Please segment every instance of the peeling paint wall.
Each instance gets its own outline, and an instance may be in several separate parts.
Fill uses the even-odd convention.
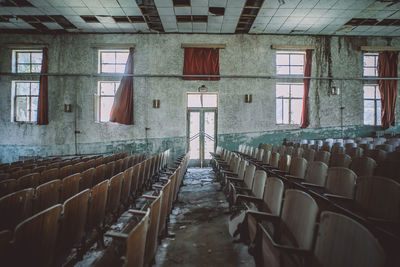
[[[195,92],[203,83],[211,92],[219,92],[218,127],[218,144],[235,149],[239,143],[249,143],[256,145],[260,142],[280,143],[285,137],[324,138],[334,135],[341,136],[371,135],[378,127],[363,126],[362,81],[312,80],[309,98],[310,128],[301,131],[295,126],[275,125],[275,80],[256,78],[223,78],[219,81],[186,81],[176,78],[134,78],[134,126],[128,126],[111,123],[98,123],[94,121],[94,95],[97,91],[98,78],[77,76],[49,76],[49,126],[11,122],[11,81],[19,78],[1,74],[0,79],[0,162],[13,161],[24,155],[55,155],[81,153],[103,153],[121,150],[147,151],[152,154],[167,148],[173,148],[175,153],[185,152],[186,143],[186,92]],[[317,47],[313,55],[312,76],[362,78],[362,53],[358,47],[362,45],[400,45],[400,38],[389,39],[385,38],[315,36],[237,35],[167,34],[163,35],[117,34],[11,35],[1,34],[0,39],[0,72],[11,72],[11,47],[4,44],[45,43],[49,45],[49,73],[97,73],[98,50],[93,45],[131,43],[135,45],[134,62],[134,74],[182,74],[183,54],[181,43],[225,43],[227,48],[220,51],[220,72],[224,75],[275,75],[275,51],[270,48],[272,44],[291,45],[313,45]],[[328,90],[333,85],[341,88],[341,96],[328,96]],[[161,99],[161,109],[152,109],[152,99]],[[62,110],[67,102],[73,105],[73,113],[66,113]],[[249,104],[244,103],[244,94],[253,94],[253,102]],[[75,151],[75,118],[77,128],[81,133],[77,135],[77,151]],[[400,112],[397,106],[396,117],[400,117]],[[340,109],[341,104],[344,108],[342,117]]]

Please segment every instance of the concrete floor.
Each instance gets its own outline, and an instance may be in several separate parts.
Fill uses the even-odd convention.
[[[159,247],[157,253],[155,266],[203,266],[207,267],[216,266],[220,267],[231,266],[255,266],[253,258],[247,251],[247,246],[240,243],[233,243],[233,240],[228,231],[228,205],[222,192],[218,190],[220,186],[219,183],[214,181],[214,174],[211,168],[189,168],[184,180],[185,186],[181,187],[178,200],[170,217],[169,231],[176,236],[172,238],[165,238]]]

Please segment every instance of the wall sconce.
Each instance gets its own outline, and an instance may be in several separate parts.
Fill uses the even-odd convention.
[[[201,85],[198,89],[198,92],[207,92],[208,89],[207,88],[205,85]]]
[[[153,108],[160,108],[160,100],[158,99],[154,99],[153,102]]]
[[[340,88],[338,87],[331,87],[329,91],[329,95],[339,95],[340,93]]]
[[[252,94],[245,94],[245,103],[251,103],[252,101]]]
[[[70,104],[64,104],[64,112],[68,112],[68,113],[72,112],[72,105]]]

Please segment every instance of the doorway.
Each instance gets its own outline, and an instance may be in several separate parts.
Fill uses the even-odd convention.
[[[190,151],[190,166],[194,166],[201,167],[208,166],[211,158],[210,152],[214,152],[217,145],[216,136],[217,138],[217,115],[218,95],[215,93],[187,93],[187,150]]]

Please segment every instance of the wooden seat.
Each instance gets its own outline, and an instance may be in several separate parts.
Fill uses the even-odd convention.
[[[279,164],[280,154],[276,152],[272,152],[271,157],[269,163],[269,165],[265,165],[263,164],[264,167],[275,168],[276,170],[279,166]]]
[[[267,176],[266,172],[262,170],[256,170],[254,176],[253,183],[250,188],[244,187],[245,188],[239,187],[232,187],[233,189],[233,193],[232,191],[233,196],[233,200],[232,205],[236,204],[238,198],[239,198],[244,195],[255,197],[255,198],[262,199]]]
[[[0,182],[4,180],[5,180],[9,179],[10,175],[9,173],[0,173]]]
[[[22,222],[16,227],[14,239],[15,245],[15,249],[18,253],[15,259],[17,266],[53,266],[53,262],[55,251],[60,218],[62,209],[62,205],[58,204],[39,213],[29,218]]]
[[[53,162],[55,163],[48,164],[46,167],[47,170],[54,169],[59,169],[60,163],[58,162]]]
[[[130,194],[132,197],[136,197],[139,192],[140,173],[140,168],[143,166],[141,165],[143,164],[139,163],[133,166],[132,175],[131,187]]]
[[[314,237],[315,224],[318,212],[318,207],[314,199],[306,193],[298,190],[289,189],[285,191],[285,198],[283,204],[281,217],[268,214],[261,214],[256,216],[267,221],[274,223],[274,227],[275,231],[274,236],[265,229],[262,223],[257,224],[262,231],[262,239],[259,245],[262,249],[262,256],[263,266],[304,266],[302,258],[296,257],[288,257],[285,248],[289,246],[298,249],[307,250],[311,250]]]
[[[46,183],[53,180],[59,179],[59,169],[57,168],[51,168],[53,169],[48,169],[42,172],[41,175],[40,180],[40,184]]]
[[[17,186],[18,190],[20,190],[28,188],[35,188],[39,185],[40,179],[40,173],[30,173],[32,174],[28,174],[17,179]]]
[[[0,230],[9,229],[13,229],[18,223],[32,215],[32,208],[34,193],[34,188],[29,188],[31,189],[26,189],[15,192],[0,198],[0,214],[3,214],[0,218]]]
[[[379,149],[374,149],[370,150],[366,150],[364,154],[364,156],[369,157],[373,159],[379,164],[379,163],[384,161],[385,160],[387,156],[387,152],[385,150]]]
[[[236,178],[228,178],[230,184],[229,185],[229,197],[228,195],[229,201],[233,201],[233,191],[235,187],[238,187],[251,189],[253,182],[256,169],[257,168],[253,165],[251,164],[247,166],[246,169],[243,180]]]
[[[304,158],[308,161],[306,162],[310,162],[314,161],[315,157],[315,153],[316,153],[314,149],[306,149],[307,150],[304,150],[303,154],[303,158]]]
[[[24,169],[20,170],[17,170],[13,172],[10,172],[10,179],[17,179],[23,176],[31,173],[31,170],[29,169]]]
[[[2,265],[7,266],[12,266],[12,257],[11,253],[12,253],[10,241],[11,241],[13,234],[13,232],[9,230],[2,230],[4,231],[0,231],[0,257]]]
[[[51,181],[38,186],[36,189],[36,198],[34,202],[34,212],[37,213],[46,209],[54,205],[55,205],[61,201],[61,180],[57,179],[58,180],[53,180]]]
[[[146,166],[149,164],[145,163],[148,161],[146,160],[140,163],[139,174],[138,189],[138,193],[142,193],[144,189],[145,181]]]
[[[304,185],[312,186],[316,185],[317,186],[325,186],[328,168],[328,166],[323,162],[318,161],[314,161],[307,164],[307,169],[304,178],[293,176],[286,176],[286,178],[299,182],[300,182]]]
[[[321,150],[315,153],[315,157],[314,159],[315,161],[319,161],[323,162],[328,165],[329,165],[330,157],[331,156],[330,152]]]
[[[75,195],[79,192],[80,183],[81,175],[82,174],[78,173],[69,176],[63,179],[62,180],[62,194],[61,201],[63,202],[67,200],[69,198]]]
[[[98,166],[95,169],[94,177],[93,178],[93,182],[92,186],[94,186],[104,181],[106,176],[105,177],[105,173],[106,165],[103,164]]]
[[[32,173],[41,173],[47,169],[47,167],[43,165],[44,166],[38,166],[33,169],[32,168]]]
[[[79,162],[74,165],[74,170],[77,172],[75,173],[80,173],[84,171],[85,169],[86,171],[86,162]]]
[[[328,174],[326,184],[326,188],[327,196],[332,197],[331,195],[337,195],[343,197],[352,199],[354,196],[354,190],[357,177],[356,173],[351,170],[347,168],[341,167],[334,167],[328,169]]]
[[[130,213],[143,216],[142,220],[127,234],[115,232],[109,232],[105,235],[115,238],[114,239],[124,240],[126,243],[126,253],[124,266],[131,267],[143,267],[145,259],[144,258],[145,254],[146,242],[149,225],[149,215],[150,211],[145,212],[141,211],[130,210]]]
[[[111,213],[115,216],[118,215],[119,208],[121,196],[121,192],[122,184],[124,177],[124,173],[119,173],[111,178],[109,183],[109,187],[108,198],[106,208],[106,213]]]
[[[2,197],[6,195],[10,194],[16,191],[17,187],[17,180],[15,179],[9,179],[1,181],[0,182],[0,197]]]
[[[81,177],[79,191],[82,191],[86,189],[91,189],[91,188],[93,185],[93,181],[95,173],[95,169],[93,168],[91,168],[86,170],[81,173]]]
[[[68,165],[61,167],[59,171],[59,179],[61,179],[61,180],[66,177],[72,175],[74,170],[72,165]]]
[[[167,217],[169,212],[168,209],[169,204],[169,200],[171,196],[171,184],[172,184],[170,180],[169,180],[163,185],[153,185],[154,188],[158,190],[162,191],[161,206],[160,215],[160,219],[158,233],[159,236],[162,236],[166,235],[167,231],[167,226],[166,228],[167,222]]]
[[[288,175],[291,176],[302,178],[304,178],[307,168],[307,161],[303,158],[296,157],[298,158],[292,158],[291,162]]]
[[[57,251],[59,256],[58,259],[63,259],[70,250],[74,247],[79,247],[83,245],[83,238],[85,234],[85,228],[86,220],[88,212],[88,204],[91,190],[87,189],[83,191],[66,200],[63,205],[63,213],[60,231],[59,236],[58,234]]]
[[[105,179],[110,179],[112,176],[113,178],[115,166],[115,161],[112,161],[106,164],[105,165],[104,176],[105,174]]]
[[[356,157],[358,158],[353,158],[350,168],[359,176],[372,176],[374,175],[374,171],[377,165],[374,159],[373,159],[369,157]]]
[[[130,167],[123,172],[123,177],[124,177],[121,190],[121,204],[123,204],[126,209],[129,205],[130,196],[132,180],[133,171],[133,167]]]
[[[350,165],[352,160],[350,156],[346,154],[341,153],[343,154],[333,153],[330,160],[330,167],[342,167],[349,168]]]
[[[351,155],[351,159],[352,158],[362,157],[364,154],[364,149],[360,147],[352,147],[354,148],[350,148],[350,150],[346,152],[350,157]]]

